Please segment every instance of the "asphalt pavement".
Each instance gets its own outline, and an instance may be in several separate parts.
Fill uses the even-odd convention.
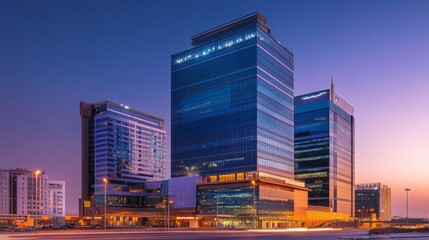
[[[123,231],[119,232],[111,231],[106,232],[102,231],[83,231],[79,230],[71,231],[41,232],[37,233],[33,232],[29,233],[22,233],[6,234],[0,235],[0,239],[31,240],[59,239],[64,240],[91,239],[89,240],[104,239],[126,240],[139,239],[162,240],[166,239],[189,240],[228,239],[250,239],[273,240],[279,239],[296,240],[332,240],[340,238],[338,237],[359,236],[367,236],[368,230],[352,230],[310,231],[288,232],[271,231],[267,232],[241,231],[175,231],[165,232],[143,231]]]

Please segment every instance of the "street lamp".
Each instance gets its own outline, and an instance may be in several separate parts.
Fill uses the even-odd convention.
[[[168,220],[167,227],[167,231],[169,231],[170,225],[170,205],[171,205],[175,202],[171,200],[169,200],[168,203],[168,210],[167,208],[168,212]]]
[[[104,231],[106,231],[107,225],[107,221],[106,223],[107,219],[106,217],[107,209],[107,205],[106,192],[108,180],[107,178],[103,178],[104,186]]]
[[[408,192],[412,190],[409,188],[405,188],[406,194],[406,225],[408,226],[409,217],[408,216]]]
[[[35,212],[35,223],[36,231],[37,233],[38,221],[37,223],[38,208],[39,210],[38,205],[38,176],[41,172],[40,170],[36,170],[35,173],[36,177],[35,181],[36,179],[36,187],[35,192],[36,190]]]
[[[257,212],[256,205],[256,182],[253,180],[252,179],[251,183],[253,187],[253,207],[254,211],[253,218],[253,226],[256,230],[257,227],[255,226],[256,224],[256,216]]]

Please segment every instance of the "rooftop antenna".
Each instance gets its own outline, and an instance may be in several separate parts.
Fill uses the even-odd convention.
[[[335,94],[334,89],[334,80],[332,74],[331,76],[331,80],[330,95],[331,101],[334,102],[334,97],[335,99],[334,92]]]

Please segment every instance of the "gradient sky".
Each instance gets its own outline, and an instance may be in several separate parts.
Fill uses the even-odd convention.
[[[429,211],[429,56],[429,1],[297,1],[218,1],[34,1],[2,1],[0,3],[0,168],[24,167],[32,170],[44,167],[51,179],[66,180],[67,211],[77,213],[80,190],[80,128],[79,101],[93,102],[104,99],[115,101],[166,119],[169,132],[170,118],[170,55],[190,47],[190,36],[255,11],[261,12],[266,18],[274,36],[295,53],[295,95],[330,87],[330,76],[334,75],[336,92],[355,108],[356,126],[356,183],[381,182],[392,187],[392,215],[405,216],[405,187],[410,187],[410,216],[428,217]]]

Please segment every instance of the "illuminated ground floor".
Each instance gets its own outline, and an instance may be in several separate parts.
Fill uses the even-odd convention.
[[[204,217],[199,217],[199,227],[209,227],[224,228],[231,229],[229,228],[240,229],[276,229],[297,228],[305,226],[305,222],[297,220],[284,220],[266,219],[257,217],[256,219],[250,218],[221,217]]]
[[[106,213],[102,200],[97,202],[94,197],[81,202],[81,216],[80,225],[96,225],[119,226],[186,227],[195,228],[202,227],[225,228],[254,229],[282,229],[308,227],[320,227],[336,221],[349,221],[353,220],[346,214],[333,213],[331,208],[313,208],[308,205],[308,190],[302,182],[258,172],[214,175],[196,178],[191,181],[186,177],[174,179],[162,182],[149,182],[141,195],[143,200],[135,207],[119,207],[114,205],[132,206],[126,200],[118,202],[113,201],[118,198],[111,194],[107,199]]]
[[[148,209],[131,209],[111,208],[107,208],[106,221],[107,226],[141,226],[166,227],[168,224],[172,227],[192,227],[191,222],[198,220],[195,216],[195,209],[168,209],[164,208]],[[81,225],[104,225],[104,216],[103,212],[96,208],[93,208],[89,215],[82,218],[80,222]]]

